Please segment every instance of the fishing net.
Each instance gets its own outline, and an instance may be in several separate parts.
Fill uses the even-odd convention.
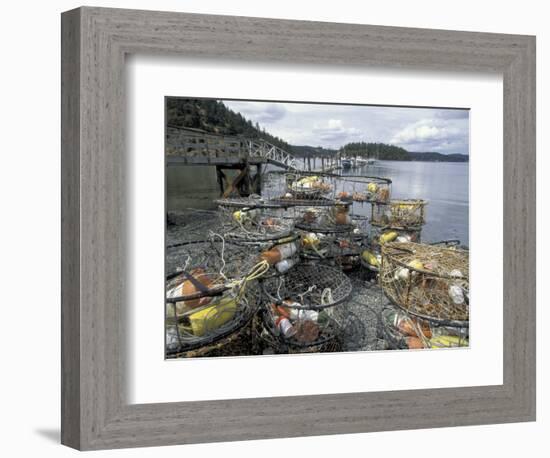
[[[383,204],[377,203],[372,205],[371,220],[371,224],[381,226],[392,228],[409,228],[421,226],[425,223],[425,208],[427,204],[426,200],[414,199],[406,199],[404,200],[392,200],[387,204]]]
[[[382,260],[380,270],[380,284],[386,294],[392,302],[416,317],[438,322],[466,326],[469,319],[469,256],[467,251],[422,244],[393,242],[382,245]]]
[[[336,190],[335,197],[340,200],[346,202],[365,203],[370,202],[386,203],[390,200],[391,190],[391,180],[386,178],[363,176],[354,176],[347,175],[336,178]]]

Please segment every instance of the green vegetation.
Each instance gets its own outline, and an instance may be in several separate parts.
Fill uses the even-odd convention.
[[[240,114],[231,110],[220,101],[212,99],[196,99],[168,98],[166,105],[166,118],[168,126],[193,128],[203,130],[210,133],[226,135],[237,135],[252,139],[260,138],[289,152],[292,152],[292,147],[283,140],[268,133],[256,123],[255,125]]]
[[[295,156],[302,157],[327,157],[334,156],[338,152],[336,149],[332,149],[320,147],[306,146],[300,146],[292,145],[292,152]]]
[[[231,110],[219,100],[206,99],[167,98],[166,117],[168,126],[192,128],[199,129],[211,133],[226,135],[235,135],[253,139],[262,139],[281,148],[298,157],[327,157],[335,155],[338,151],[334,149],[304,145],[298,146],[292,146],[280,138],[270,134],[257,123],[253,123],[240,114]],[[344,145],[341,150],[344,157],[373,157],[380,160],[419,161],[466,162],[470,159],[467,155],[457,154],[447,155],[435,152],[410,152],[398,146],[381,143],[354,142]]]
[[[349,143],[342,147],[343,155],[347,157],[373,157],[382,160],[413,161],[427,161],[450,162],[468,162],[469,158],[468,155],[460,154],[443,154],[436,152],[410,152],[398,146],[381,143],[371,143],[360,142],[356,143]]]
[[[449,162],[469,162],[469,156],[462,154],[443,154],[435,152],[409,152],[410,160],[419,161],[426,161]]]
[[[342,147],[343,155],[347,157],[373,157],[382,160],[405,160],[403,161],[411,160],[407,151],[401,147],[380,143],[375,143],[358,142],[354,143],[348,143]]]

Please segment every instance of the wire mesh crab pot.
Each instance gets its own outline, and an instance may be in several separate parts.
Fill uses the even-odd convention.
[[[386,178],[370,176],[353,176],[348,175],[344,176],[339,176],[336,180],[336,192],[335,197],[340,200],[345,202],[366,203],[387,203],[390,201],[392,180]]]
[[[167,290],[174,286],[173,279],[179,277],[183,271],[192,272],[195,268],[209,273],[211,283],[216,279],[223,281],[224,277],[230,280],[243,278],[258,262],[258,251],[250,250],[244,250],[241,246],[231,243],[225,242],[221,235],[213,235],[208,239],[185,241],[167,245],[166,252]]]
[[[461,241],[458,239],[446,239],[448,240],[443,240],[431,243],[430,244],[430,245],[443,247],[451,249],[460,249],[461,247]]]
[[[294,222],[292,219],[273,216],[268,208],[251,208],[247,207],[241,208],[219,206],[219,213],[222,233],[225,240],[235,243],[245,245],[263,245],[293,236],[294,226]]]
[[[422,227],[400,228],[392,228],[377,226],[371,226],[368,247],[361,252],[361,263],[362,267],[377,274],[380,272],[381,258],[381,247],[383,244],[395,241],[400,242],[409,242],[420,243]]]
[[[421,242],[422,226],[401,228],[395,228],[384,226],[371,226],[370,231],[370,241],[371,247],[374,251],[379,253],[381,245],[391,242],[408,242],[419,243]]]
[[[430,349],[464,347],[469,346],[469,327],[462,327],[442,326],[437,323],[432,322],[418,318],[409,314],[403,310],[395,307],[387,307],[378,312],[378,328],[377,333],[379,338],[383,339],[386,345],[387,349]]]
[[[301,257],[307,260],[315,261],[322,260],[339,260],[346,257],[355,257],[359,256],[364,248],[364,238],[359,236],[358,237],[348,234],[327,235],[311,233],[301,233],[301,242],[302,246]]]
[[[266,305],[263,309],[263,320],[266,328],[272,336],[277,337],[281,344],[293,348],[317,347],[323,345],[337,337],[341,330],[339,325],[334,316],[334,307],[343,302],[349,297],[352,291],[352,284],[348,277],[338,269],[324,265],[300,264],[286,275],[280,277],[267,279],[262,282],[262,288],[267,299]]]
[[[352,215],[351,213],[350,204],[338,203],[331,206],[322,206],[320,207],[312,206],[304,208],[295,208],[292,213],[296,228],[302,231],[320,234],[337,234],[354,232],[358,234],[362,232],[366,232],[366,218]]]
[[[207,284],[207,274],[195,272],[190,275],[184,276],[176,286],[168,290],[166,301],[166,351],[167,357],[187,356],[195,356],[190,352],[200,349],[205,353],[216,343],[238,331],[250,321],[258,309],[260,296],[256,284],[250,284],[246,282],[236,288],[227,288],[218,284]],[[193,290],[194,282],[203,285],[204,289]]]
[[[321,197],[333,196],[335,189],[335,179],[333,175],[321,173],[301,172],[294,172],[292,173],[287,173],[285,177],[286,187],[286,193],[290,194],[295,197],[301,199],[312,199],[314,200]]]
[[[222,357],[227,356],[244,356],[262,354],[258,351],[258,347],[254,329],[254,321],[258,315],[256,313],[250,321],[233,332],[224,337],[222,337],[209,344],[204,345],[195,349],[182,352],[178,350],[180,346],[177,332],[174,325],[167,328],[167,347],[172,350],[166,356],[171,359],[176,358]]]
[[[345,205],[331,207],[309,207],[297,217],[296,228],[301,231],[302,258],[312,261],[322,262],[332,265],[337,265],[346,270],[352,269],[359,264],[359,256],[367,240],[367,218],[363,216],[350,214],[349,206]]]
[[[210,346],[231,334],[247,323],[254,314],[259,304],[257,279],[268,273],[268,266],[260,260],[258,253],[213,237],[208,240],[178,243],[167,248],[167,261],[166,268],[169,273],[166,279],[166,355],[171,356]]]
[[[469,320],[469,256],[467,251],[445,248],[424,244],[392,242],[382,245],[382,258],[379,281],[387,297],[396,305],[416,317],[436,323],[459,327],[467,327]]]
[[[371,211],[371,225],[386,227],[394,229],[416,228],[425,224],[425,208],[427,204],[426,200],[414,199],[407,199],[403,200],[390,200],[388,204],[373,203]]]

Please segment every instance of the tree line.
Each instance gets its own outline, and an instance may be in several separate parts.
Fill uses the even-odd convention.
[[[352,142],[342,146],[339,150],[328,148],[303,145],[299,146],[292,146],[282,139],[269,133],[262,126],[247,119],[241,114],[229,109],[221,100],[209,99],[168,98],[166,105],[166,123],[170,126],[193,128],[216,134],[241,136],[252,139],[262,139],[289,152],[298,157],[329,157],[339,153],[345,157],[360,157],[367,158],[372,157],[382,160],[390,160],[409,161],[414,160],[468,162],[468,155],[456,154],[447,155],[431,152],[410,152],[401,147],[384,143],[366,142]]]

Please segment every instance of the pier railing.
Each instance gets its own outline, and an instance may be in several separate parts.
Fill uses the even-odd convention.
[[[262,139],[251,139],[238,136],[231,136],[208,133],[200,130],[178,127],[168,125],[166,133],[166,154],[170,157],[180,158],[183,163],[201,163],[201,157],[207,164],[215,160],[215,164],[222,164],[224,160],[231,162],[246,159],[260,159],[265,162],[269,162],[288,170],[297,170],[297,162],[294,156],[282,149]]]
[[[245,140],[247,150],[250,157],[260,157],[265,159],[270,162],[274,163],[290,170],[297,170],[297,163],[295,157],[284,150],[263,140],[258,141],[250,140]]]

